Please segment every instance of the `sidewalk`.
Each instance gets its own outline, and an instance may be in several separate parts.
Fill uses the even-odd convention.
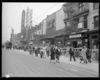
[[[98,62],[87,63],[89,64],[80,63],[80,60],[78,59],[77,58],[75,63],[72,59],[71,63],[69,57],[61,56],[60,58],[60,62],[67,63],[77,66],[87,68],[92,70],[96,72],[99,72],[99,62],[97,63]]]

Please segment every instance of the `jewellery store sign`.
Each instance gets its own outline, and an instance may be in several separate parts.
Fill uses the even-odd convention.
[[[70,35],[69,38],[74,38],[81,37],[81,34],[78,34],[74,35]]]

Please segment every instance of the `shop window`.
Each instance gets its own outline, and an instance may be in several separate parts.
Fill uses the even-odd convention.
[[[93,9],[95,9],[99,8],[99,3],[93,3]]]
[[[99,26],[99,16],[94,16],[94,28],[100,27]]]
[[[93,50],[94,48],[97,49],[99,48],[98,40],[93,40],[92,42],[93,46]]]

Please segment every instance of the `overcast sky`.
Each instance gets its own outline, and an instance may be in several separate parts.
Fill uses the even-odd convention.
[[[33,2],[27,3],[23,3],[19,2],[21,3],[16,2],[18,3],[8,2],[3,2],[2,5],[2,42],[4,42],[10,39],[11,29],[12,28],[13,28],[15,33],[19,33],[21,28],[21,17],[23,8],[25,11],[27,7],[32,8],[33,10],[33,16],[32,14],[33,18],[33,25],[35,25],[42,21],[45,17],[46,19],[46,16],[60,9],[64,3],[57,3],[59,2],[55,3],[51,2],[50,4],[50,2],[48,3],[44,2],[46,3],[40,2],[42,3],[33,3],[35,2],[31,3]]]

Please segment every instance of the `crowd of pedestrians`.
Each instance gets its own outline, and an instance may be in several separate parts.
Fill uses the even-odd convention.
[[[34,55],[33,54],[36,56],[40,56],[40,58],[44,58],[49,57],[50,61],[50,63],[54,62],[55,63],[60,63],[60,57],[62,54],[62,49],[56,45],[52,44],[54,45],[44,46],[33,46],[31,45],[25,48],[23,48],[24,51],[28,51],[30,55]],[[79,51],[78,59],[79,58],[80,59],[80,63],[83,63],[81,62],[88,64],[86,63],[91,63],[92,62],[91,57],[91,53],[89,49],[85,46],[84,45],[81,49],[81,51]],[[70,46],[68,53],[65,54],[68,54],[69,52],[69,57],[71,62],[73,58],[74,61],[78,60],[75,58],[77,58],[76,55],[75,50],[73,46]],[[8,49],[8,46],[7,47]]]
[[[61,58],[59,58],[61,54],[61,49],[55,45],[52,45],[48,46],[37,46],[39,47],[36,46],[32,47],[34,46],[30,47],[29,48],[29,53],[30,55],[34,54],[36,56],[40,56],[40,58],[44,58],[49,57],[50,59],[50,63],[54,62],[55,64],[56,62],[60,63],[59,60]]]
[[[62,49],[56,45],[52,44],[54,45],[44,46],[32,47],[29,52],[31,53],[29,54],[33,54],[34,52],[35,56],[39,56],[40,54],[40,58],[44,58],[49,57],[50,61],[51,64],[52,62],[55,63],[60,63],[60,57],[62,54]],[[83,63],[81,62],[88,64],[86,63],[91,63],[92,62],[91,59],[91,54],[89,50],[86,46],[84,46],[81,48],[81,52],[80,50],[79,53],[78,58],[80,59],[80,63]],[[76,60],[77,57],[76,56],[75,50],[73,46],[70,46],[69,51],[68,50],[70,61],[72,61],[72,58],[76,63],[77,58]]]
[[[82,63],[82,62],[87,64],[88,62],[91,63],[92,62],[91,59],[91,53],[87,47],[85,46],[84,45],[81,49],[81,51],[79,51],[79,55],[78,56],[80,59],[80,63]],[[76,60],[75,51],[73,47],[71,46],[69,50],[70,60],[71,61],[72,61],[72,57],[75,62]]]

